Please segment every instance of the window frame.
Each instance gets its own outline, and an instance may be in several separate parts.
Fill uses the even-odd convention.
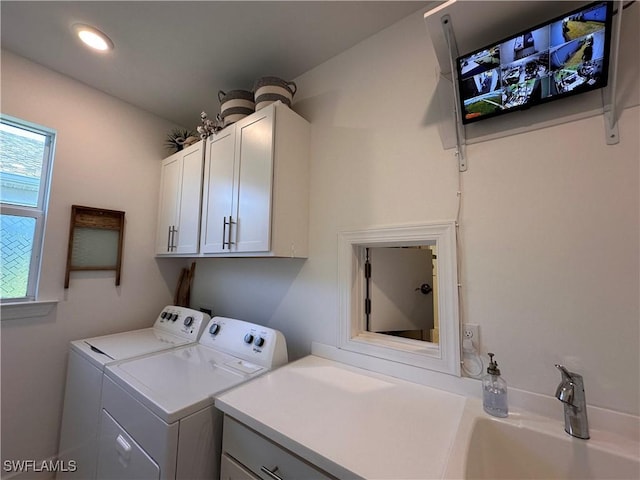
[[[0,114],[0,123],[26,131],[45,136],[45,141],[37,205],[33,207],[0,202],[1,213],[5,215],[34,218],[35,224],[27,284],[27,290],[25,297],[0,298],[0,304],[20,303],[37,301],[40,281],[46,222],[48,209],[53,168],[55,147],[57,132],[53,129],[5,114]]]
[[[338,275],[340,302],[337,347],[345,351],[448,374],[461,377],[460,355],[460,326],[458,296],[456,221],[443,221],[418,224],[384,226],[338,232]],[[438,344],[394,337],[366,331],[364,309],[364,249],[368,247],[415,246],[435,243],[438,253],[438,294],[439,340]]]

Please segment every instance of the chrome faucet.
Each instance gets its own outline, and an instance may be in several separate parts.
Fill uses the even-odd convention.
[[[556,392],[556,396],[564,405],[564,409],[565,431],[572,436],[582,439],[590,439],[587,416],[586,401],[583,379],[581,375],[569,371],[562,365],[556,364],[562,375],[562,381],[558,386]]]

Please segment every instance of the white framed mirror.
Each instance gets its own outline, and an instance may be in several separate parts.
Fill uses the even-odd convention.
[[[460,349],[455,221],[357,229],[340,232],[338,236],[339,260],[340,312],[338,347],[345,350],[427,369],[460,376]]]

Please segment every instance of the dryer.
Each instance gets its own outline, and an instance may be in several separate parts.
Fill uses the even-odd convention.
[[[56,478],[68,480],[72,479],[83,480],[96,478],[97,444],[100,417],[104,367],[110,363],[155,352],[167,350],[197,342],[210,319],[209,315],[199,311],[177,306],[167,306],[159,314],[152,327],[114,334],[73,341],[70,346],[58,458],[66,465],[74,465],[75,469],[69,468],[59,472]]]
[[[105,371],[105,381],[102,393],[102,414],[97,473],[99,479],[219,479],[223,414],[213,406],[215,395],[288,362],[285,337],[276,330],[235,319],[214,316],[197,344],[178,348],[108,365]]]

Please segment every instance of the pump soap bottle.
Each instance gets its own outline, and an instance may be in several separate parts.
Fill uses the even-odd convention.
[[[490,363],[487,369],[487,374],[482,378],[483,398],[483,407],[485,411],[491,415],[498,417],[508,417],[507,385],[505,380],[501,377],[497,362],[493,360],[494,353],[488,353],[490,359]]]

